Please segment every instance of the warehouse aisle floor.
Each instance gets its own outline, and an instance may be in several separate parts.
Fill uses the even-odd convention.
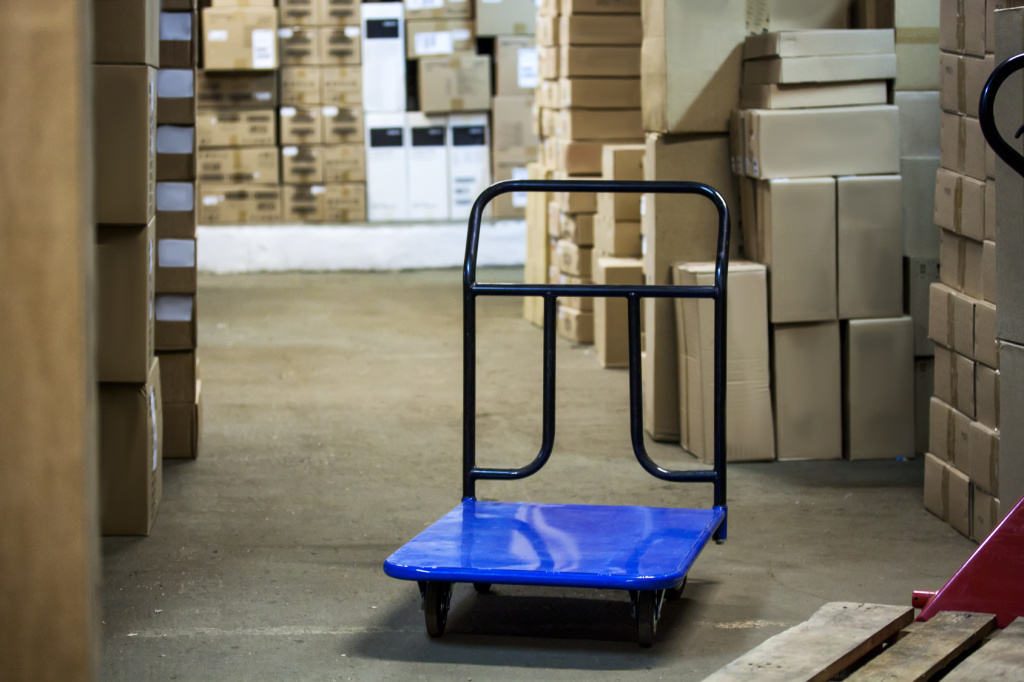
[[[105,538],[103,576],[103,676],[104,680],[565,680],[700,679],[764,639],[806,618],[825,601],[842,600],[908,604],[913,588],[938,588],[975,546],[921,508],[921,461],[746,464],[730,467],[730,541],[709,546],[693,569],[684,598],[667,606],[654,649],[638,649],[625,595],[590,591],[497,587],[492,595],[478,596],[468,586],[457,587],[446,637],[432,641],[425,633],[416,586],[384,577],[380,564],[393,550],[458,503],[460,493],[461,317],[460,272],[452,270],[405,273],[204,277],[200,283],[200,330],[205,426],[201,460],[165,464],[163,502],[151,538]],[[481,483],[482,499],[701,507],[710,503],[710,487],[663,484],[641,471],[629,447],[626,374],[599,369],[593,351],[559,340],[558,442],[550,464],[535,477],[518,483]],[[539,444],[541,332],[522,320],[520,300],[485,299],[480,305],[479,448],[483,465],[520,465],[533,457]],[[667,465],[697,466],[676,446],[650,445],[651,454]],[[518,272],[485,270],[481,277],[507,281]]]

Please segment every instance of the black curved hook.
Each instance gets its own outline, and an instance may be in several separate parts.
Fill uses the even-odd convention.
[[[989,78],[981,94],[979,106],[979,115],[982,131],[986,140],[1000,158],[1017,173],[1024,178],[1024,156],[1008,143],[1001,135],[996,125],[994,111],[996,96],[999,89],[1012,74],[1024,69],[1024,54],[1020,54],[1010,58],[996,67]],[[1015,138],[1020,138],[1024,132],[1024,125],[1016,131]]]

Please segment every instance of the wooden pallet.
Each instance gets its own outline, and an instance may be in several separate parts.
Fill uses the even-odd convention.
[[[995,631],[995,617],[987,614],[944,612],[923,623],[914,623],[914,609],[896,606],[836,602],[824,605],[809,620],[775,636],[707,678],[705,682],[735,682],[753,680],[760,682],[848,680],[852,682],[922,682],[940,677],[946,682],[1024,680],[1024,619],[1017,620],[1002,631]]]

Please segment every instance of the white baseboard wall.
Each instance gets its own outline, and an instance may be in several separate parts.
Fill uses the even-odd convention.
[[[461,221],[440,223],[334,225],[202,226],[198,228],[198,267],[201,271],[221,274],[259,272],[300,271],[385,270],[462,267],[465,255],[467,224]],[[478,266],[516,266],[525,263],[526,241],[525,221],[517,220],[486,221],[481,227]]]

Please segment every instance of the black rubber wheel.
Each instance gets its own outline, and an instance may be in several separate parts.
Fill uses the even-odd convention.
[[[491,589],[491,583],[473,583],[473,587],[478,594],[488,594]]]
[[[426,626],[428,633],[431,637],[441,637],[445,631],[452,593],[452,584],[445,582],[428,582],[426,586],[424,606]]]
[[[638,594],[636,605],[637,631],[639,646],[647,648],[653,646],[657,625],[657,613],[658,591],[643,591]]]
[[[677,600],[681,598],[685,589],[687,582],[687,577],[684,576],[683,581],[677,586],[666,590],[666,597],[673,600]]]

